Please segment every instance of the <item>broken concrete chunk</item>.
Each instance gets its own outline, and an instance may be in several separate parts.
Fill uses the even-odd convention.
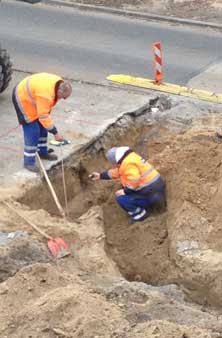
[[[51,261],[51,258],[47,249],[45,245],[31,239],[31,238],[23,236],[25,233],[20,234],[19,230],[15,236],[13,232],[12,234],[16,237],[14,239],[10,238],[6,232],[5,236],[1,235],[0,254],[0,283],[6,280],[13,275],[19,270],[25,266],[31,265],[37,262],[45,263]]]

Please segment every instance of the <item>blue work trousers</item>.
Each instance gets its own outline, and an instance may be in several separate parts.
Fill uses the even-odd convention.
[[[36,153],[38,150],[40,154],[45,155],[48,153],[47,140],[48,133],[47,129],[44,128],[38,120],[28,124],[22,124],[24,136],[24,165],[35,165],[35,159]]]
[[[150,207],[153,205],[160,203],[165,199],[165,194],[164,185],[163,185],[158,188],[159,191],[149,193],[144,195],[139,192],[137,192],[120,196],[117,197],[116,200],[119,205],[135,220],[139,220],[141,215],[141,217],[143,217],[146,210],[146,214],[148,212]]]

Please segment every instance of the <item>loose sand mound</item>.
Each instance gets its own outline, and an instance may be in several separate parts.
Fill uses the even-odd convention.
[[[178,133],[156,124],[138,129],[133,128],[124,133],[120,132],[118,142],[128,144],[147,157],[158,169],[166,180],[167,192],[167,206],[162,205],[152,210],[150,218],[138,224],[129,225],[127,217],[123,211],[119,209],[114,200],[114,191],[119,187],[119,183],[105,182],[93,183],[87,179],[90,172],[107,166],[103,151],[98,150],[98,154],[84,155],[75,163],[70,163],[66,168],[66,178],[69,196],[69,221],[57,217],[50,195],[44,183],[32,189],[16,203],[11,201],[15,208],[22,210],[23,214],[52,235],[62,237],[69,243],[72,255],[62,260],[45,262],[41,260],[31,261],[24,256],[17,257],[23,264],[10,272],[0,285],[1,312],[0,317],[0,337],[18,338],[22,337],[45,338],[66,337],[111,337],[128,338],[149,336],[170,338],[219,337],[222,331],[220,310],[222,298],[221,293],[222,276],[221,261],[221,212],[222,174],[221,170],[222,144],[213,142],[212,133],[208,129],[209,121],[207,117],[188,130]],[[30,243],[44,240],[1,204],[1,231],[10,232],[18,229],[28,231]],[[53,182],[62,201],[61,172],[56,170]],[[200,305],[189,303],[176,285]],[[25,203],[37,210],[32,210],[19,203]],[[43,208],[51,211],[54,216],[50,216]],[[216,306],[218,311],[211,309],[209,305]],[[34,199],[41,193],[42,199]],[[1,251],[6,258],[8,252]]]

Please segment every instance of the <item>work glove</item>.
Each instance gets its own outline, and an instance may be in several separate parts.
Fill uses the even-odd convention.
[[[92,172],[94,173],[91,173],[88,177],[94,181],[95,180],[99,180],[100,178],[100,173],[96,172]]]

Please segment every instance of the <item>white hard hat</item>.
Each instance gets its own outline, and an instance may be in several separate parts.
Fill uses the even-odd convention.
[[[129,147],[127,146],[124,146],[120,147],[114,147],[108,150],[106,154],[106,157],[108,161],[115,165],[119,162],[124,155],[129,149]]]

